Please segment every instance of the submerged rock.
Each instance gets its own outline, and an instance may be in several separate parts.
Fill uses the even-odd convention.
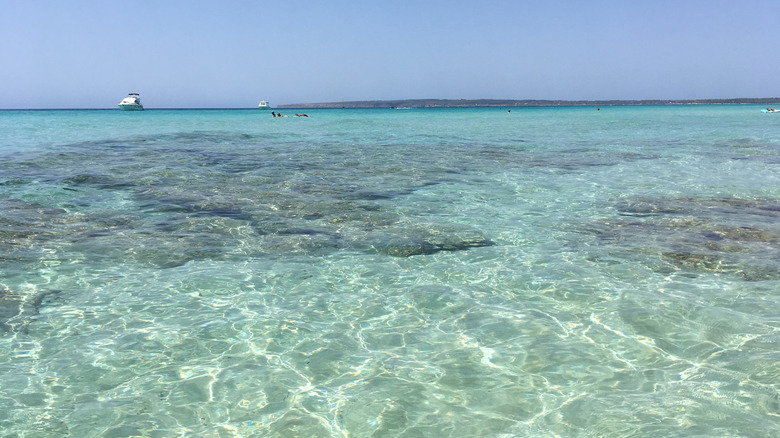
[[[451,226],[429,225],[425,227],[391,228],[380,234],[374,233],[370,241],[372,247],[377,253],[398,257],[407,257],[415,255],[428,255],[443,251],[459,251],[479,247],[491,246],[495,244],[476,230]]]
[[[8,323],[12,318],[16,317],[22,313],[22,309],[24,305],[24,297],[8,289],[0,289],[0,333],[6,333],[11,329]]]
[[[662,254],[665,259],[681,267],[691,269],[704,271],[721,272],[727,271],[728,264],[720,256],[709,254],[678,252],[666,252]]]
[[[594,235],[597,246],[615,248],[609,251],[613,256],[640,257],[650,256],[647,262],[654,270],[665,272],[682,271],[736,275],[751,281],[780,279],[780,211],[777,200],[703,199],[688,198],[668,199],[656,199],[640,198],[619,203],[615,207],[619,216],[633,216],[631,220],[610,219],[594,222],[587,226],[584,231]]]
[[[417,255],[426,255],[433,254],[442,250],[434,245],[423,240],[414,240],[410,239],[406,240],[399,239],[399,240],[384,242],[377,242],[371,245],[375,249],[377,253],[397,257],[407,257]]]
[[[55,302],[62,292],[61,290],[53,290],[34,293],[25,293],[5,288],[0,288],[0,333],[8,333],[12,331],[25,331],[31,317],[36,316],[48,302]]]

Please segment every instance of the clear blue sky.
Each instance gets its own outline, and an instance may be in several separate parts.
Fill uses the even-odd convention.
[[[212,1],[182,0],[1,0],[0,11],[0,108],[112,108],[129,92],[139,92],[146,107],[254,107],[263,98],[274,104],[355,100],[426,98],[459,99],[485,98],[590,100],[605,99],[682,99],[780,96],[780,0],[494,0],[319,0],[216,0]]]

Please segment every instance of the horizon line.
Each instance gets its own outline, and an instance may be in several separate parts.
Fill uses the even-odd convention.
[[[546,99],[454,99],[428,98],[396,99],[361,100],[351,100],[286,104],[280,104],[275,108],[288,109],[358,109],[357,107],[343,108],[338,105],[345,105],[370,104],[375,105],[364,109],[375,109],[390,108],[394,106],[375,106],[382,104],[425,102],[450,103],[459,103],[458,108],[522,107],[533,107],[600,106],[655,106],[710,104],[762,104],[772,100],[780,103],[780,97],[743,97],[737,98],[668,99],[608,99],[586,100]],[[0,111],[67,111],[90,110],[122,111],[115,107],[82,108],[0,108]],[[259,110],[254,106],[247,107],[160,107],[144,108],[144,110]],[[418,108],[447,108],[444,106]],[[321,104],[322,108],[311,108]]]

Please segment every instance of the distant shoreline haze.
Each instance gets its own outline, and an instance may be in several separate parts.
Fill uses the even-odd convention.
[[[579,106],[630,106],[687,105],[743,104],[776,104],[780,101],[779,97],[773,98],[743,98],[719,99],[671,100],[667,99],[639,100],[515,100],[493,99],[421,99],[356,101],[284,104],[274,106],[280,109],[306,109],[361,108],[457,108],[480,107],[556,107]]]

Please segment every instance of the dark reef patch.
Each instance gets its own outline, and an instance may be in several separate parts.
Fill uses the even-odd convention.
[[[0,287],[0,333],[8,333],[12,331],[23,332],[25,331],[30,320],[40,313],[43,307],[50,305],[55,306],[61,304],[62,298],[62,290],[53,290],[34,293],[26,293],[5,288]]]
[[[641,198],[619,202],[615,207],[618,217],[631,217],[631,220],[618,219],[594,221],[582,230],[595,237],[596,251],[607,250],[611,252],[611,259],[623,257],[642,257],[656,270],[664,272],[684,271],[692,273],[701,273],[736,275],[751,281],[780,279],[780,204],[776,199],[748,200],[730,198],[706,199],[687,198],[667,199]]]
[[[18,175],[6,175],[0,182],[28,198],[0,200],[0,257],[26,270],[54,263],[134,264],[172,269],[190,262],[234,260],[267,255],[327,255],[341,250],[404,257],[490,246],[495,243],[478,231],[426,217],[424,221],[397,207],[398,198],[414,196],[421,189],[469,177],[468,168],[456,162],[441,164],[424,160],[401,163],[391,151],[380,149],[372,151],[357,150],[347,163],[338,147],[326,154],[310,151],[310,144],[289,137],[272,140],[241,134],[199,131],[66,144],[32,162],[17,165]],[[386,154],[386,159],[368,162],[359,158],[361,153]]]
[[[491,246],[495,244],[479,232],[470,228],[439,224],[410,224],[406,226],[391,227],[381,230],[377,230],[369,234],[367,241],[371,248],[378,253],[398,257],[407,257],[417,255],[428,255],[443,251],[460,251],[480,247]]]

